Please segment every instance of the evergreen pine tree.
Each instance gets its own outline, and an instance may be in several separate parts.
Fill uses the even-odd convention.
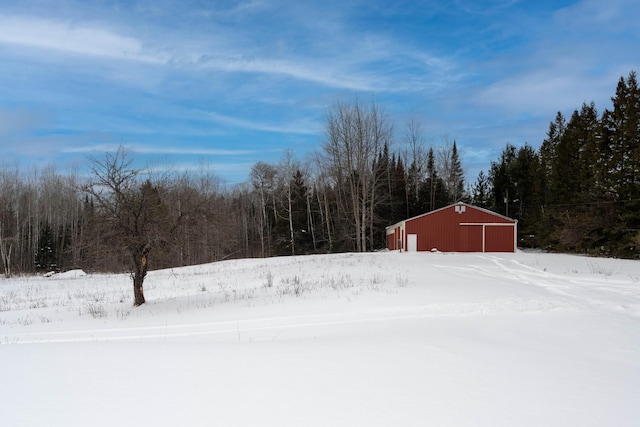
[[[420,177],[419,179],[420,170],[415,161],[412,162],[407,175],[408,188],[407,189],[407,217],[413,217],[423,213],[420,204],[420,194],[419,190],[420,186]]]
[[[525,145],[519,148],[515,157],[508,168],[510,179],[513,183],[512,207],[510,210],[510,216],[518,220],[519,244],[526,247],[536,246],[536,228],[540,218],[540,202],[536,192],[537,177],[540,173],[540,165],[539,156],[532,147],[525,143]]]
[[[424,186],[426,194],[428,194],[428,211],[432,211],[436,209],[438,197],[439,183],[440,180],[435,166],[435,160],[434,151],[432,147],[428,150],[427,163],[427,180]]]
[[[602,174],[603,187],[606,191],[605,198],[612,202],[611,207],[616,221],[610,225],[606,231],[612,254],[632,258],[640,258],[640,90],[638,86],[636,73],[631,71],[626,81],[623,77],[619,80],[615,95],[612,99],[613,105],[613,110],[604,112],[602,120],[603,138],[601,146],[600,155],[604,160],[606,174]]]
[[[541,217],[536,234],[537,243],[542,247],[551,249],[555,247],[557,243],[554,236],[553,230],[556,225],[554,209],[549,206],[557,203],[556,196],[553,190],[554,184],[554,168],[556,165],[556,149],[566,130],[566,120],[562,113],[558,111],[554,121],[550,123],[546,138],[542,143],[539,151],[540,163],[540,172],[537,185],[538,191],[538,198],[542,207]]]
[[[487,177],[482,169],[478,175],[476,182],[472,187],[471,202],[475,205],[482,208],[490,208],[491,203],[490,192],[490,185]]]
[[[516,147],[508,143],[501,155],[499,162],[492,162],[489,174],[489,180],[491,184],[491,209],[500,214],[508,216],[512,213],[509,208],[513,209],[512,203],[515,193],[515,188],[509,174],[510,165],[512,164],[516,156]]]
[[[308,191],[303,175],[300,170],[296,170],[292,183],[292,219],[294,232],[295,246],[295,250],[296,254],[306,254],[313,252],[313,240],[311,232],[311,227],[308,206],[309,208]]]
[[[456,141],[454,140],[452,149],[450,162],[451,166],[450,170],[450,174],[448,178],[448,184],[450,200],[452,202],[456,202],[465,199],[464,188],[464,173],[458,153]]]
[[[396,163],[394,180],[393,181],[393,191],[394,219],[393,224],[404,219],[409,218],[409,213],[407,199],[407,178],[402,160],[399,156]]]
[[[56,262],[57,256],[55,245],[55,241],[51,227],[48,222],[43,222],[40,226],[38,245],[34,260],[36,271],[43,272],[58,271],[58,267]]]
[[[376,205],[374,215],[374,237],[373,248],[386,247],[386,227],[398,221],[397,213],[398,209],[396,205],[398,202],[395,192],[396,188],[396,177],[395,154],[393,159],[390,157],[388,144],[385,143],[382,150],[379,154],[376,167],[374,168],[379,175],[379,179],[375,181],[379,183],[376,189],[376,199],[380,201]]]

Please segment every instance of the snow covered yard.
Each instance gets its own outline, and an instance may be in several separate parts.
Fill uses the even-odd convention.
[[[150,273],[144,285],[147,304],[133,309],[129,275],[85,275],[75,271],[49,277],[0,279],[0,412],[3,426],[112,426],[117,425],[182,426],[418,426],[433,425],[638,426],[640,409],[640,262],[538,253],[496,254],[387,253],[383,252],[229,261]]]

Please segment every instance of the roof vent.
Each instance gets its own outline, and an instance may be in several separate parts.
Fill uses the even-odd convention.
[[[461,204],[455,206],[455,212],[456,212],[460,214],[464,213],[466,210],[466,206]]]

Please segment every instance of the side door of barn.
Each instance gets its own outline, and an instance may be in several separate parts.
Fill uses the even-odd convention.
[[[407,237],[407,251],[410,252],[416,252],[418,247],[417,241],[418,235],[416,234],[408,234]]]

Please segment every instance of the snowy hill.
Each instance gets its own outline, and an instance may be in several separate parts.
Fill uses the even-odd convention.
[[[430,425],[637,426],[640,413],[640,262],[538,253],[494,254],[390,253],[391,252],[240,260],[151,272],[144,285],[147,304],[134,309],[129,275],[85,275],[81,272],[43,277],[0,279],[0,411],[4,426],[210,426],[421,426]]]

